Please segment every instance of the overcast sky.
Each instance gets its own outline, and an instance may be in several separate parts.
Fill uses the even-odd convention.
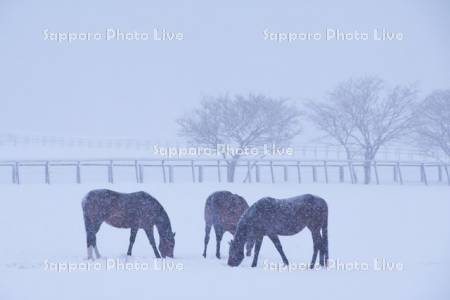
[[[450,13],[448,1],[362,1],[227,1],[220,3],[209,1],[157,1],[93,1],[79,0],[70,5],[55,1],[37,1],[1,0],[0,5],[0,133],[21,132],[75,136],[112,136],[154,139],[158,141],[177,141],[175,118],[196,106],[203,96],[254,92],[276,97],[286,97],[298,102],[305,98],[320,99],[339,82],[353,76],[378,75],[392,83],[406,83],[417,82],[423,93],[439,88],[450,88]],[[328,28],[372,33],[375,28],[403,33],[403,41],[300,41],[285,44],[264,40],[264,29],[274,32],[324,32]],[[183,33],[183,41],[77,41],[70,43],[45,40],[45,32],[104,32],[109,27],[125,32],[151,32],[155,29]]]

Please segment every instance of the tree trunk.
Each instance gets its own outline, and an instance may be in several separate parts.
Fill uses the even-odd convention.
[[[355,171],[354,173],[353,166],[349,171],[350,174],[349,174],[352,179],[351,180],[352,183],[357,183],[358,181],[357,175]],[[344,145],[344,148],[346,153],[346,157],[348,161],[351,161],[353,158],[352,152],[351,152],[350,148]]]
[[[364,164],[364,183],[366,184],[370,184],[371,180],[371,161],[365,161]]]
[[[365,155],[364,166],[364,184],[370,184],[371,182],[371,169],[373,156],[369,154],[366,153]]]
[[[234,158],[228,161],[227,162],[227,182],[231,183],[234,182],[235,172],[238,159]]]

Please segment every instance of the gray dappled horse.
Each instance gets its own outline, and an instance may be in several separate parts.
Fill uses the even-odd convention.
[[[256,240],[252,267],[256,267],[259,253],[262,243],[263,237],[268,236],[274,244],[282,258],[284,264],[288,265],[289,263],[284,253],[278,235],[287,236],[296,234],[306,227],[312,232],[313,246],[314,250],[310,268],[314,267],[318,252],[320,255],[319,261],[321,266],[327,265],[328,257],[328,234],[327,230],[328,222],[328,207],[326,201],[319,197],[308,194],[303,195],[286,199],[276,199],[268,197],[260,199],[249,208],[242,216],[238,224],[236,232],[230,246],[229,253],[228,265],[233,266],[238,266],[244,258],[244,244],[250,237]]]
[[[93,259],[93,253],[94,249],[97,258],[101,258],[96,243],[96,234],[99,230],[102,223],[105,222],[114,227],[131,229],[129,244],[127,255],[131,255],[136,236],[139,229],[144,229],[157,258],[173,257],[175,243],[174,236],[169,218],[166,212],[162,206],[157,200],[147,193],[142,191],[133,193],[121,193],[106,189],[92,190],[83,198],[82,207],[87,238],[88,259]],[[160,239],[159,248],[156,247],[153,231],[153,226],[156,226]]]
[[[207,198],[204,211],[205,227],[204,249],[203,256],[206,258],[207,247],[210,237],[211,228],[213,225],[216,237],[216,257],[220,259],[220,246],[223,234],[227,231],[234,235],[236,230],[237,224],[242,215],[249,206],[245,200],[245,199],[238,195],[227,191],[216,191]],[[247,256],[251,256],[251,250],[255,242],[250,240],[247,244]]]

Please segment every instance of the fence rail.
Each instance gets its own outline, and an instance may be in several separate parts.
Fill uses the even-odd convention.
[[[157,182],[171,183],[178,181],[198,183],[207,182],[224,182],[228,180],[227,173],[230,168],[226,160],[215,160],[211,159],[199,160],[177,159],[105,159],[103,160],[42,160],[0,161],[0,170],[10,178],[6,183],[20,184],[29,182],[50,184],[60,182],[62,177],[73,178],[73,182],[79,184],[92,181],[89,177],[95,168],[97,172],[97,178],[112,184],[118,182],[134,182],[138,183]],[[355,184],[363,182],[365,161],[327,160],[280,160],[262,159],[258,160],[242,159],[237,162],[234,182],[267,182],[271,183],[288,182],[302,183],[306,182],[317,183],[350,183]],[[372,184],[383,184],[388,183],[403,184],[418,183],[426,185],[433,184],[450,184],[450,166],[446,163],[437,162],[373,161],[371,165]],[[59,172],[63,167],[66,172]],[[149,176],[150,170],[153,176]]]
[[[91,151],[96,149],[100,150],[121,151],[116,153],[129,153],[117,155],[138,156],[142,153],[147,156],[152,154],[155,146],[166,148],[174,147],[175,145],[170,145],[165,142],[161,143],[152,140],[144,139],[122,138],[106,138],[55,136],[24,134],[0,133],[0,147],[13,147],[13,154],[16,149],[27,150],[34,150],[36,147],[41,152],[46,149],[61,149],[63,155],[69,148],[76,152],[79,148]],[[450,158],[443,153],[439,152],[431,153],[415,148],[404,148],[399,145],[398,147],[393,145],[380,148],[375,159],[380,160],[421,161],[425,160],[444,161],[449,161]],[[294,152],[293,159],[310,159],[341,160],[348,158],[343,147],[335,145],[323,144],[314,144],[308,143],[303,145],[290,145]],[[363,155],[358,148],[350,148],[353,159],[363,159]],[[178,143],[176,147],[189,148],[189,145],[180,145]],[[215,159],[219,159],[223,156],[219,155]],[[202,159],[202,157],[197,157],[193,159]]]

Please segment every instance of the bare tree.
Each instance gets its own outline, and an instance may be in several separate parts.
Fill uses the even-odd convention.
[[[281,146],[287,143],[300,133],[300,118],[301,114],[297,107],[282,99],[276,99],[260,95],[251,94],[247,96],[238,95],[234,97],[224,96],[207,98],[202,101],[200,107],[189,114],[177,120],[180,127],[179,135],[187,138],[188,142],[215,149],[221,144],[242,149],[247,148],[259,148],[269,144],[273,144]],[[242,155],[238,153],[229,155],[222,153],[227,162],[227,180],[233,183],[236,165]]]
[[[416,113],[414,132],[415,140],[419,146],[429,153],[443,152],[447,157],[447,159],[450,158],[450,90],[439,90],[430,94],[418,107],[417,114]]]
[[[336,110],[336,107],[329,103],[320,103],[313,101],[307,101],[308,118],[315,124],[315,126],[319,129],[327,134],[327,138],[332,136],[338,144],[343,147],[346,153],[346,158],[349,160],[353,158],[351,134],[354,132],[354,126],[350,120],[348,120],[348,116],[341,111],[343,110]]]
[[[318,128],[326,133],[346,150],[348,160],[354,156],[353,147],[364,156],[364,181],[367,185],[371,180],[371,166],[381,146],[401,137],[410,128],[417,91],[413,87],[403,86],[397,86],[390,88],[384,81],[377,77],[363,77],[348,80],[338,85],[329,95],[327,101],[314,104],[309,102],[309,118]]]

